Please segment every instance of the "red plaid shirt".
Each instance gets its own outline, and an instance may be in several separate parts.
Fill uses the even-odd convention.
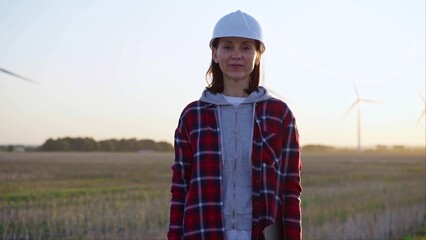
[[[224,231],[221,195],[222,167],[220,141],[220,131],[217,121],[215,105],[200,101],[195,101],[187,106],[182,113],[175,134],[175,162],[172,168],[173,172],[171,189],[172,195],[168,239],[224,239]],[[252,229],[252,239],[264,239],[262,232],[265,227],[279,220],[283,221],[283,228],[286,239],[302,239],[300,197],[302,189],[300,179],[301,163],[298,133],[294,117],[286,104],[279,100],[272,98],[255,104],[255,108],[252,156],[252,210],[253,214]]]

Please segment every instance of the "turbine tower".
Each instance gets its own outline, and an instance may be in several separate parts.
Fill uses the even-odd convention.
[[[353,102],[345,113],[344,112],[343,118],[347,116],[352,110],[352,109],[356,107],[357,109],[357,148],[358,152],[361,152],[361,113],[360,106],[361,102],[370,103],[374,103],[378,104],[382,103],[374,100],[363,98],[361,98],[358,90],[355,84],[355,82],[353,82],[353,86],[356,94],[356,98],[354,102]]]
[[[0,71],[6,74],[11,75],[22,80],[35,84],[39,84],[35,81],[30,79],[17,74],[7,70],[3,68],[0,68]]]
[[[425,115],[426,111],[426,102],[425,98],[420,92],[420,91],[418,92],[419,96],[420,97],[422,102],[425,106],[424,110],[422,111],[417,121],[417,125]]]

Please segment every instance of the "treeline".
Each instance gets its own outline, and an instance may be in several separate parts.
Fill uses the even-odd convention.
[[[305,152],[331,152],[336,150],[336,148],[331,146],[321,145],[306,145],[302,147],[302,151]]]
[[[96,141],[92,138],[82,138],[80,137],[76,138],[64,137],[66,138],[50,139],[46,140],[44,144],[40,146],[39,151],[86,151],[84,152],[92,151],[119,152],[126,152],[149,151],[153,151],[162,152],[173,151],[173,146],[169,143],[164,141],[156,142],[152,140],[148,139],[138,140],[133,138],[129,139],[110,139],[106,140]]]
[[[369,153],[423,153],[426,151],[425,147],[408,147],[401,145],[385,146],[387,145],[375,145],[377,146],[367,147],[363,148],[362,152]],[[302,147],[302,152],[321,153],[330,153],[334,152],[343,153],[350,153],[357,152],[357,149],[354,147],[351,148],[347,147],[346,148],[342,147],[336,147],[324,145],[316,144],[309,144],[311,145],[306,145]]]

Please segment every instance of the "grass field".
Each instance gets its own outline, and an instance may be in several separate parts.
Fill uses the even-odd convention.
[[[170,196],[169,192],[173,155],[168,153],[11,153],[0,152],[0,239],[166,239]],[[302,198],[304,239],[415,239],[415,233],[426,229],[425,221],[426,183],[425,156],[412,154],[337,154],[303,154],[303,166],[302,181],[304,189]]]

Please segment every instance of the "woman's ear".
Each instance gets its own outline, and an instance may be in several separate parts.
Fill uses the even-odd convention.
[[[256,60],[255,61],[255,65],[259,65],[260,63],[261,58],[261,54],[259,53],[257,53]]]
[[[212,60],[217,64],[218,63],[217,50],[214,46],[212,49]]]

